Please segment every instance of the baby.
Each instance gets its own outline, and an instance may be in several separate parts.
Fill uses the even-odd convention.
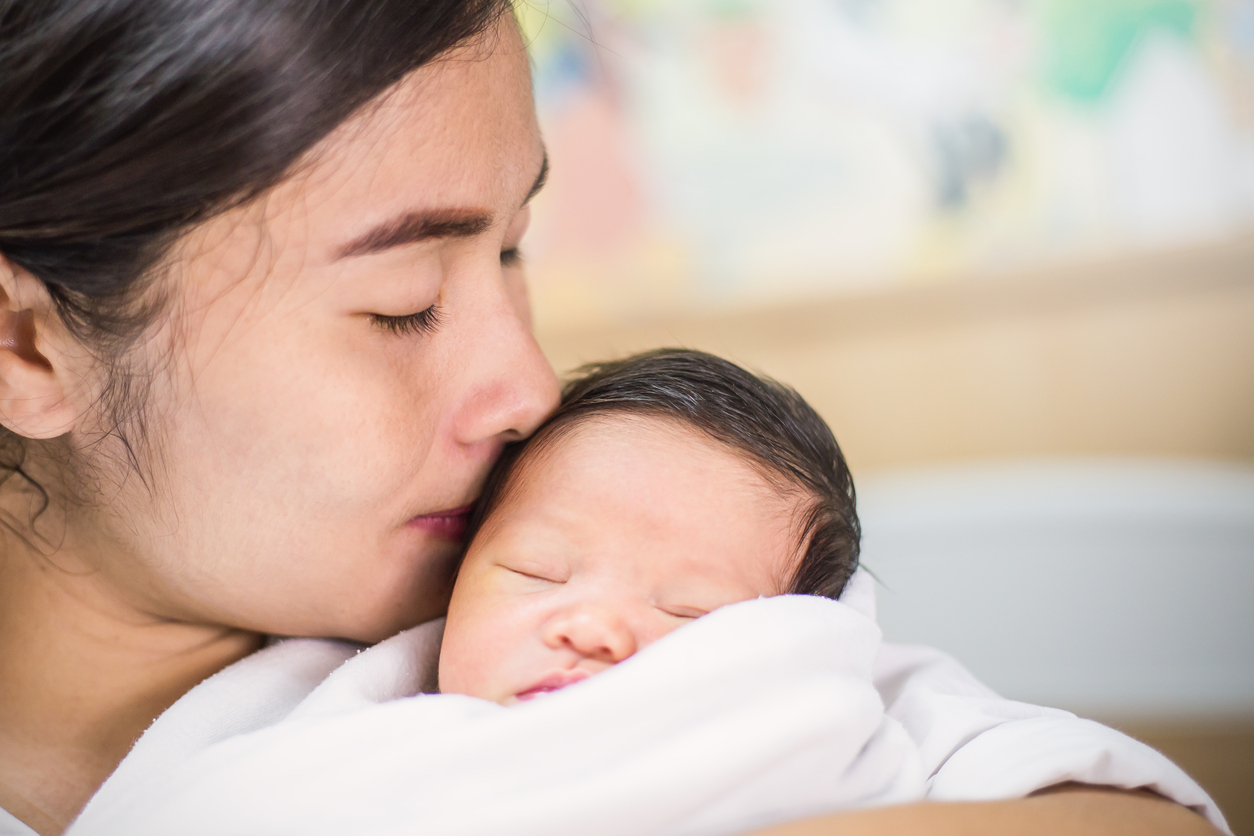
[[[560,408],[529,440],[509,447],[491,477],[470,525],[471,539],[452,594],[439,662],[439,689],[508,704],[530,700],[593,676],[689,621],[727,604],[790,592],[838,598],[857,565],[859,534],[851,476],[829,427],[794,390],[698,351],[666,349],[594,366],[566,388]]]
[[[143,806],[122,798],[94,817],[109,824],[91,831],[154,836],[171,833],[439,834],[727,836],[832,811],[921,800],[927,787],[922,757],[905,727],[887,714],[873,677],[881,636],[857,583],[836,603],[857,565],[860,532],[849,473],[829,428],[794,391],[705,353],[666,349],[594,367],[567,388],[558,411],[528,440],[507,448],[469,522],[471,534],[445,622],[427,622],[344,659],[335,643],[294,640],[262,652],[295,653],[303,666],[343,662],[307,695],[272,728],[232,738],[162,776],[160,793],[145,779]]]
[[[257,676],[248,659],[210,679],[159,720],[137,745],[121,789],[88,807],[82,832],[147,835],[236,833],[364,834],[445,833],[526,836],[724,836],[841,810],[935,799],[1015,798],[1068,776],[1106,778],[1114,732],[1093,732],[1069,715],[998,700],[937,653],[897,648],[886,666],[867,586],[855,582],[836,603],[857,565],[859,531],[850,476],[831,432],[795,392],[707,354],[669,349],[595,367],[568,388],[557,412],[531,439],[508,450],[484,490],[445,624],[429,621],[364,650],[337,643],[295,639],[260,652],[291,664],[285,677],[265,679],[269,703],[238,702],[240,676]],[[251,733],[199,745],[207,714],[248,729],[259,708],[284,718]],[[929,684],[902,687],[903,659],[919,659],[937,672]],[[1145,782],[1144,759],[1123,752],[1125,776]],[[874,677],[878,665],[893,692],[894,717]],[[694,618],[688,629],[656,641]]]

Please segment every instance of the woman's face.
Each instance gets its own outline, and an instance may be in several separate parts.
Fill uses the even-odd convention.
[[[140,455],[147,486],[118,463],[93,530],[70,530],[87,547],[111,538],[129,559],[101,561],[104,578],[145,610],[160,616],[293,635],[328,635],[373,641],[444,611],[463,508],[473,501],[503,442],[528,435],[557,402],[556,379],[531,334],[524,280],[515,249],[527,230],[529,197],[540,182],[544,156],[533,108],[527,58],[515,24],[507,15],[496,32],[417,72],[319,146],[301,171],[260,200],[206,223],[178,245],[161,280],[171,293],[171,313],[140,349],[139,364],[153,370]]]

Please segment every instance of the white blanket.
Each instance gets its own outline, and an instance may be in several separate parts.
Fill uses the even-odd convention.
[[[219,742],[188,738],[185,759],[172,768],[167,734],[161,768],[144,773],[143,742],[70,830],[71,836],[94,834],[416,834],[721,834],[838,809],[922,799],[927,778],[916,744],[897,721],[887,716],[871,676],[881,637],[872,615],[840,602],[790,596],[739,603],[697,620],[605,673],[541,699],[508,708],[460,695],[408,695],[432,688],[441,623],[420,626],[360,654],[326,677],[312,658],[310,676],[326,678],[282,718],[242,718],[243,735],[219,731]],[[285,652],[283,643],[258,655]]]
[[[423,814],[471,797],[447,833],[469,833],[471,827],[497,828],[496,817],[529,819],[540,806],[547,835],[574,815],[593,815],[597,832],[613,832],[621,806],[624,830],[642,815],[672,816],[678,833],[686,814],[693,832],[700,832],[702,811],[737,820],[736,799],[745,804],[743,829],[750,829],[775,763],[745,769],[745,783],[719,791],[743,764],[709,758],[685,776],[682,746],[702,728],[717,733],[718,722],[776,694],[792,699],[790,680],[772,679],[796,654],[751,629],[743,644],[719,645],[710,616],[650,649],[624,670],[678,668],[662,682],[641,682],[636,697],[595,696],[609,716],[588,721],[561,706],[624,673],[597,677],[563,694],[524,707],[539,714],[500,714],[504,709],[457,697],[436,698],[447,714],[420,719],[432,698],[404,699],[432,688],[440,625],[426,625],[368,649],[346,642],[310,639],[283,640],[230,666],[190,691],[155,721],[69,829],[72,836],[208,833],[365,832],[382,816],[403,817],[406,804]],[[1200,787],[1161,754],[1119,732],[1059,710],[1003,699],[980,683],[958,661],[928,647],[881,643],[871,672],[888,717],[906,731],[922,761],[928,801],[975,801],[1016,798],[1064,781],[1133,789],[1142,786],[1196,810],[1227,833],[1222,815]],[[847,642],[835,670],[822,661],[839,650],[823,639],[807,670],[820,679],[864,670],[866,645],[877,641],[874,582],[860,569],[841,598],[848,615],[835,617],[865,643]],[[523,716],[573,732],[566,751],[531,750],[505,757],[500,728]],[[840,775],[842,797],[820,798],[817,803],[854,804],[853,795],[893,759],[872,754],[845,769],[816,755],[821,768]],[[689,695],[686,681],[728,662],[732,671],[749,677],[741,692],[723,691],[708,705]],[[653,770],[655,738],[632,739],[652,705],[673,700],[681,713],[662,717],[676,732],[660,765]],[[778,600],[744,605],[742,610],[771,613],[772,630],[812,632],[788,611],[792,604]],[[761,813],[764,822],[814,788],[809,774],[796,786],[786,780]],[[794,726],[778,743],[779,762],[801,767],[810,736]],[[636,793],[591,814],[564,775],[580,782],[578,792]],[[879,800],[915,798],[908,762]],[[15,819],[0,814],[0,834],[35,836]],[[724,758],[743,730],[735,727],[712,743]],[[867,750],[891,756],[898,747],[890,730]],[[480,731],[460,738],[451,728],[473,715]],[[787,816],[801,816],[816,799],[807,795]],[[828,602],[812,601],[799,606],[839,613]],[[634,787],[614,781],[625,775],[643,781]],[[826,726],[814,734],[814,746],[833,731]],[[582,749],[577,734],[593,736]],[[618,748],[601,757],[611,740]],[[418,820],[403,829],[418,832]]]

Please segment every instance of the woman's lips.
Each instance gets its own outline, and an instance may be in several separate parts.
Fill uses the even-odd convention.
[[[473,509],[472,504],[460,508],[445,510],[412,518],[408,525],[425,531],[435,536],[455,542],[461,542],[465,538],[470,514]]]
[[[549,676],[524,691],[517,694],[515,698],[521,702],[531,700],[542,695],[547,694],[588,678],[590,674],[582,670],[571,670],[560,672]]]

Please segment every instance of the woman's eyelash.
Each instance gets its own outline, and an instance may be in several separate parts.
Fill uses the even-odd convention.
[[[441,313],[438,306],[433,305],[424,310],[413,314],[398,316],[390,316],[372,313],[371,318],[373,324],[380,329],[399,336],[403,336],[429,334],[437,328],[441,320]]]
[[[441,313],[439,307],[435,305],[417,313],[401,316],[391,316],[379,314],[372,314],[371,319],[374,325],[382,330],[401,336],[429,334],[437,328],[441,320]],[[521,265],[523,257],[518,246],[501,251],[500,258],[502,266],[513,267]]]

